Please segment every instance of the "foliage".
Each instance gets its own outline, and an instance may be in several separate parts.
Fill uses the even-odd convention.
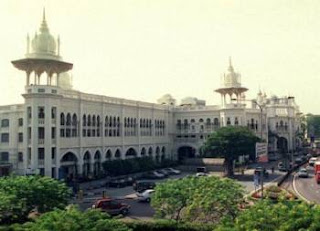
[[[12,176],[0,178],[0,223],[22,222],[27,220],[29,212],[36,208],[41,213],[49,211],[55,208],[63,208],[67,205],[70,195],[70,191],[65,184],[48,177],[34,176]]]
[[[169,180],[163,183],[157,185],[152,200],[152,206],[156,212],[156,216],[162,218],[170,218],[178,221],[199,222],[204,222],[217,223],[223,217],[230,217],[230,219],[234,219],[238,213],[239,203],[241,203],[243,196],[243,190],[241,185],[230,179],[221,179],[213,176],[211,177],[188,177],[176,180]]]
[[[308,136],[310,137],[312,135],[316,137],[314,138],[320,138],[320,116],[309,114],[311,115],[308,115],[306,120],[307,122],[307,126]]]
[[[57,230],[62,231],[80,231],[84,230],[91,231],[130,231],[130,229],[124,224],[117,220],[109,218],[111,217],[105,213],[98,210],[87,210],[86,212],[82,212],[74,207],[72,207],[66,210],[56,210],[46,213],[41,216],[34,222],[28,222],[21,226],[16,226],[14,230],[19,230],[32,231],[53,231]]]
[[[316,206],[307,204],[303,202],[299,202],[281,201],[277,203],[272,202],[268,200],[258,201],[254,206],[243,212],[237,217],[235,221],[230,222],[226,222],[220,226],[217,230],[222,231],[228,230],[229,231],[245,231],[249,230],[256,231],[261,231],[278,230],[280,231],[305,230],[313,231],[320,230],[320,208],[317,204]]]
[[[225,163],[227,170],[228,175],[233,175],[233,161],[237,159],[240,156],[245,155],[249,155],[251,160],[255,160],[255,143],[259,141],[259,138],[255,136],[255,134],[247,128],[238,126],[239,127],[233,127],[229,126],[227,127],[223,127],[218,130],[210,135],[204,144],[202,149],[207,157],[220,157],[225,158]]]
[[[176,163],[170,160],[164,160],[160,163],[157,163],[153,161],[152,157],[142,157],[140,158],[127,159],[123,160],[122,159],[106,161],[102,164],[104,169],[109,175],[114,176],[123,175],[140,172],[153,170],[157,168],[163,167],[172,166]]]
[[[134,231],[212,231],[214,227],[214,226],[206,224],[200,223],[186,223],[178,222],[171,220],[157,220],[153,222],[134,221],[126,222],[126,225]]]

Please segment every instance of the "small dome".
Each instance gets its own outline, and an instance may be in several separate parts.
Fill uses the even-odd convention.
[[[166,94],[164,95],[160,98],[156,101],[160,104],[169,105],[175,105],[176,101],[170,94]]]
[[[68,72],[64,72],[59,75],[59,86],[63,89],[68,90],[72,90],[73,88],[72,81],[72,77]]]

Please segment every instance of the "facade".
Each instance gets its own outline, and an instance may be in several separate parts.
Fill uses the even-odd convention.
[[[26,84],[23,96],[25,101],[20,105],[0,106],[0,133],[1,137],[0,148],[0,175],[13,171],[19,174],[29,174],[36,173],[57,178],[63,178],[73,175],[79,175],[100,174],[102,162],[114,159],[124,159],[148,156],[159,162],[165,159],[180,159],[186,157],[191,158],[200,155],[201,146],[210,133],[223,126],[247,126],[265,141],[269,141],[269,148],[271,152],[295,150],[300,144],[295,134],[300,127],[298,114],[299,110],[292,97],[279,98],[275,97],[268,98],[265,94],[259,93],[256,99],[248,101],[245,97],[245,93],[248,89],[241,86],[240,74],[236,73],[230,60],[227,73],[222,76],[222,87],[215,91],[221,95],[221,105],[207,106],[204,100],[188,97],[182,100],[180,105],[176,105],[176,101],[170,95],[166,95],[159,99],[157,104],[142,102],[80,92],[72,89],[72,81],[68,71],[72,69],[73,64],[63,61],[60,52],[60,38],[55,39],[50,33],[46,21],[44,14],[39,33],[31,40],[27,36],[27,53],[23,59],[12,61],[14,67],[26,73]]]

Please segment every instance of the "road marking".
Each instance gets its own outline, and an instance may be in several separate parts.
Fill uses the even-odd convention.
[[[299,197],[304,200],[304,201],[308,203],[313,203],[307,199],[299,193],[296,187],[296,181],[297,173],[295,173],[293,180],[293,188],[295,192],[298,196]]]

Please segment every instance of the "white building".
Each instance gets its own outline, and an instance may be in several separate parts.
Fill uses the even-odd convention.
[[[64,61],[60,55],[60,38],[56,39],[50,34],[44,14],[39,33],[31,40],[27,37],[27,53],[23,59],[12,61],[13,66],[26,73],[26,83],[24,96],[25,104],[0,106],[0,159],[0,176],[12,170],[18,174],[39,172],[43,175],[51,176],[55,178],[62,178],[72,174],[97,174],[101,169],[101,163],[108,160],[119,158],[123,159],[147,156],[153,157],[155,161],[160,161],[165,158],[173,159],[196,156],[200,154],[200,147],[210,133],[222,126],[247,126],[266,141],[270,140],[269,147],[272,152],[294,150],[298,144],[295,134],[299,130],[298,109],[292,97],[288,97],[280,99],[275,97],[268,98],[260,92],[256,100],[247,102],[244,94],[248,89],[241,86],[240,75],[234,71],[230,60],[228,71],[223,77],[221,88],[216,90],[221,96],[221,105],[211,106],[206,106],[205,101],[192,97],[183,98],[180,106],[176,106],[176,100],[169,95],[164,96],[158,100],[158,104],[149,103],[84,93],[72,89],[72,80],[68,72],[72,68],[72,64]]]

